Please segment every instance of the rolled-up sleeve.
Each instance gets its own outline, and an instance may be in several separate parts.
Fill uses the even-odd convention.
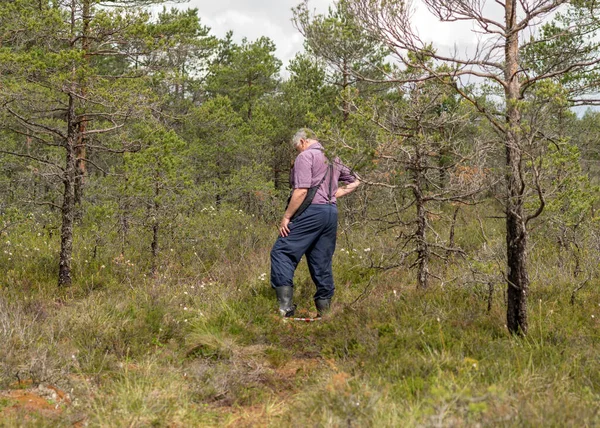
[[[339,181],[348,184],[352,183],[356,181],[356,177],[348,167],[339,161],[339,159],[336,159],[336,163],[338,168],[340,172]]]

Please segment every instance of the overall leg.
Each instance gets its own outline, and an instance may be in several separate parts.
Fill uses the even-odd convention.
[[[310,247],[306,253],[307,260],[311,277],[316,286],[317,290],[314,296],[316,306],[319,314],[327,311],[334,293],[334,284],[332,268],[332,259],[336,244],[337,224],[337,207],[328,205],[325,220],[325,226],[322,232]]]
[[[280,311],[283,316],[291,316],[295,307],[292,303],[293,287],[293,278],[295,270],[301,258],[314,241],[319,235],[320,230],[322,226],[315,212],[309,207],[300,217],[290,224],[290,234],[286,237],[279,237],[275,243],[271,251],[271,286],[275,289],[280,306]]]

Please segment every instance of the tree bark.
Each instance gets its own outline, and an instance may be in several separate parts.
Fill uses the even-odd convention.
[[[151,271],[152,275],[156,275],[157,265],[158,246],[159,230],[159,223],[156,219],[153,224],[153,239],[151,244],[152,262],[151,267]]]
[[[342,88],[344,93],[349,85],[348,80],[349,73],[348,66],[348,62],[346,57],[344,57],[343,62],[343,72],[342,70],[343,77]],[[344,94],[342,103],[343,103],[342,109],[343,111],[343,122],[346,123],[349,118],[349,105],[346,94]]]
[[[121,254],[125,254],[125,250],[128,244],[129,224],[129,202],[127,198],[119,199],[120,222],[121,244]],[[127,194],[128,190],[128,177],[125,175],[124,180],[125,184],[124,193]]]
[[[426,215],[425,202],[423,196],[423,169],[421,164],[422,160],[420,149],[417,147],[413,172],[413,193],[415,200],[415,204],[417,212],[417,229],[415,234],[417,258],[417,286],[420,290],[428,288],[429,282],[429,268],[428,264],[430,255],[426,239],[427,219]]]
[[[505,8],[507,29],[505,51],[505,75],[506,123],[507,127],[505,136],[507,197],[506,206],[507,280],[507,328],[512,334],[525,335],[528,329],[527,310],[527,299],[529,284],[527,269],[527,233],[523,197],[525,185],[522,180],[522,148],[520,142],[520,114],[518,102],[520,98],[520,85],[518,77],[518,34],[516,16],[517,0],[507,0]]]
[[[64,143],[64,147],[66,152],[66,159],[63,177],[64,190],[63,195],[63,201],[61,209],[62,222],[61,229],[61,245],[59,261],[59,267],[58,286],[64,286],[70,285],[72,281],[71,274],[71,265],[73,246],[73,227],[74,221],[75,199],[74,189],[75,187],[76,165],[75,145],[77,140],[77,136],[75,120],[75,97],[71,92],[69,95],[69,105],[67,115],[67,138]]]
[[[152,264],[151,269],[152,275],[156,275],[157,265],[157,260],[159,244],[158,245],[159,235],[159,224],[158,215],[160,206],[159,205],[158,198],[160,193],[160,189],[159,180],[160,173],[157,169],[155,178],[156,178],[154,193],[155,199],[154,197],[153,215],[154,213],[153,226],[153,239],[151,245]]]
[[[83,188],[85,184],[85,180],[87,175],[86,158],[86,147],[85,134],[87,126],[87,118],[84,114],[79,121],[79,129],[77,143],[75,147],[76,161],[75,199],[75,205],[80,206],[83,196]],[[82,25],[81,44],[86,60],[89,61],[89,57],[88,53],[90,44],[89,41],[89,31],[91,16],[90,0],[83,0],[82,5]],[[81,87],[81,99],[83,100],[87,94],[86,82],[82,80],[80,83]],[[82,105],[85,102],[81,101]]]

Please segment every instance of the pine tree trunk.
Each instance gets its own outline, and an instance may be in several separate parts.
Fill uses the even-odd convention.
[[[159,223],[158,216],[160,205],[159,207],[158,198],[160,193],[160,189],[159,180],[160,173],[158,170],[156,173],[156,179],[154,193],[154,202],[153,211],[154,216],[152,231],[153,229],[153,237],[151,245],[151,249],[152,263],[151,269],[152,275],[156,275],[157,265],[157,260],[159,245],[158,241],[159,239]]]
[[[417,243],[418,270],[417,277],[417,284],[418,288],[423,289],[428,288],[429,270],[428,261],[429,263],[429,251],[426,240],[426,214],[423,202],[422,200],[417,200],[417,231],[416,235]]]
[[[520,113],[518,103],[520,96],[520,83],[517,75],[518,69],[518,38],[516,10],[516,0],[508,0],[505,7],[507,30],[505,53],[506,63],[505,76],[506,120],[507,128],[505,138],[506,160],[506,179],[507,189],[506,212],[507,273],[507,327],[512,334],[526,335],[528,326],[527,315],[527,299],[529,284],[527,269],[527,234],[523,195],[525,186],[522,180],[522,150],[520,142]]]
[[[75,147],[76,161],[75,200],[75,204],[79,206],[83,198],[83,188],[85,184],[85,180],[87,175],[87,168],[85,160],[87,155],[86,150],[85,134],[87,126],[87,118],[85,115],[80,118],[79,125],[79,129],[77,143]],[[89,61],[89,57],[88,53],[90,45],[89,40],[89,31],[91,16],[90,0],[84,0],[82,3],[82,25],[81,46],[87,61]],[[83,100],[87,94],[86,81],[80,81],[81,103],[86,103]]]
[[[76,163],[75,146],[77,139],[77,135],[75,121],[75,98],[73,94],[69,94],[69,106],[67,114],[67,138],[64,144],[66,155],[65,169],[63,175],[63,182],[64,186],[63,201],[61,209],[62,224],[61,229],[61,245],[59,263],[59,270],[58,285],[63,286],[70,285],[72,281],[71,274],[71,263],[73,247],[73,231],[75,204],[75,194],[74,194],[76,170]]]
[[[429,282],[429,260],[430,256],[426,233],[427,227],[427,221],[425,203],[423,196],[423,169],[421,164],[422,160],[419,148],[417,150],[413,174],[413,194],[415,198],[415,204],[417,212],[417,229],[415,234],[417,258],[417,286],[420,290],[428,288]]]
[[[523,210],[522,206],[507,205],[507,265],[508,269],[507,282],[507,327],[511,333],[525,335],[528,327],[527,320],[527,298],[529,283],[526,264],[527,260],[526,245],[527,247],[527,232],[522,220]]]
[[[156,219],[153,224],[153,239],[151,245],[151,254],[152,258],[151,271],[152,275],[156,275],[157,265],[158,246],[159,232],[159,224]]]
[[[120,224],[121,242],[121,253],[124,254],[128,244],[129,226],[129,202],[127,197],[119,199]],[[128,178],[125,174],[124,180],[125,184],[124,190],[124,194],[127,195],[128,193]]]
[[[342,102],[343,104],[342,108],[343,112],[343,122],[346,123],[349,118],[349,104],[347,100],[347,95],[344,93],[349,85],[348,80],[349,72],[348,67],[348,63],[346,58],[344,58],[343,63],[343,78],[342,87],[344,94]]]

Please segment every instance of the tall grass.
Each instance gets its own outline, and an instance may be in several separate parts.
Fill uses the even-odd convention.
[[[413,273],[402,268],[383,272],[372,268],[374,260],[382,260],[391,237],[373,237],[362,229],[347,229],[340,236],[334,263],[337,290],[331,315],[315,323],[283,322],[276,314],[276,301],[268,283],[268,254],[275,237],[275,228],[236,210],[223,209],[217,216],[208,211],[188,220],[163,237],[157,274],[149,274],[149,237],[142,232],[133,234],[124,250],[117,236],[104,236],[105,246],[93,249],[94,233],[80,228],[75,257],[75,285],[57,290],[54,279],[58,239],[33,218],[8,232],[0,241],[0,341],[0,389],[17,389],[18,379],[56,386],[70,394],[71,404],[55,415],[15,408],[13,402],[0,400],[0,420],[7,426],[69,426],[80,420],[92,426],[590,426],[599,425],[600,375],[600,299],[597,282],[589,280],[571,304],[572,291],[583,279],[574,275],[572,258],[558,263],[551,239],[536,237],[531,255],[530,332],[526,338],[511,337],[506,330],[501,264],[496,263],[502,252],[502,235],[496,219],[486,219],[486,237],[479,234],[480,226],[466,213],[457,226],[457,242],[469,250],[470,257],[432,265],[453,280],[439,283],[424,291],[415,290]],[[296,274],[296,300],[302,314],[315,314],[312,302],[314,289],[304,262]],[[582,259],[591,273],[596,268],[590,254]]]

